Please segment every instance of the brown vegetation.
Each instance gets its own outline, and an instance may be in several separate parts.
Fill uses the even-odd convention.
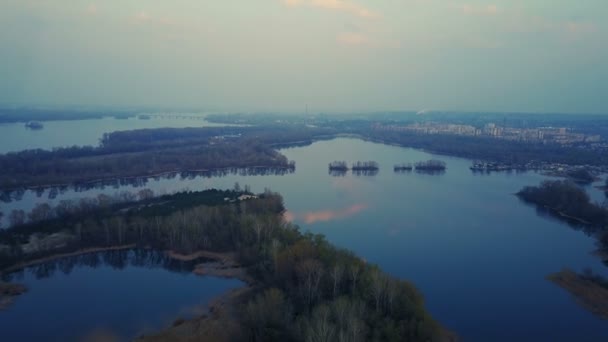
[[[548,279],[568,291],[573,296],[574,296],[579,304],[594,314],[604,319],[608,319],[608,287],[591,278],[580,275],[570,270],[565,269],[560,272],[548,276]]]

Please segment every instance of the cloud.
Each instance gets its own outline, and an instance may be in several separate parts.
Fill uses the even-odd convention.
[[[376,12],[358,4],[353,3],[347,0],[281,0],[287,7],[299,7],[303,6],[343,12],[362,18],[371,19],[378,18],[380,15]]]
[[[345,209],[333,210],[315,211],[304,213],[303,218],[304,222],[308,224],[312,224],[318,222],[324,222],[346,218],[353,216],[369,207],[365,204],[356,204]]]
[[[593,33],[597,31],[597,27],[593,24],[592,23],[580,22],[568,22],[564,24],[563,25],[563,29],[567,32],[573,34],[584,34]]]
[[[293,222],[295,218],[295,216],[292,212],[288,211],[286,211],[283,213],[283,217],[286,222]]]
[[[336,39],[339,44],[346,45],[353,45],[357,46],[370,44],[369,43],[370,41],[368,36],[364,34],[360,33],[346,32],[348,33],[342,33],[337,35]]]
[[[85,13],[89,15],[94,15],[98,14],[99,10],[97,6],[95,4],[91,4],[86,8]]]
[[[134,17],[136,21],[141,22],[150,21],[152,18],[152,16],[146,12],[145,11],[141,11],[137,13],[136,13]]]
[[[466,15],[487,16],[495,16],[501,12],[497,5],[492,4],[488,5],[478,5],[464,4],[456,8]]]

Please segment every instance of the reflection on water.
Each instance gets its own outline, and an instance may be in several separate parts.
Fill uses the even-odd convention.
[[[369,205],[365,204],[355,204],[347,208],[335,210],[326,210],[306,212],[300,215],[292,214],[291,220],[293,220],[297,217],[303,220],[306,224],[311,224],[319,222],[324,222],[343,219],[348,218],[357,214],[367,209]]]
[[[101,119],[75,120],[45,121],[43,130],[27,130],[23,123],[0,123],[0,137],[2,137],[2,144],[0,144],[0,153],[5,153],[37,148],[50,149],[58,147],[79,146],[97,146],[104,133],[137,129],[156,128],[211,127],[228,126],[224,124],[217,124],[205,121],[203,117],[179,117],[153,117],[148,120],[140,120],[135,117],[120,119],[106,117]]]
[[[91,182],[81,182],[70,185],[66,185],[47,187],[36,187],[30,190],[35,193],[37,198],[41,198],[48,190],[47,198],[53,200],[69,191],[80,192],[85,192],[94,189],[99,190],[103,190],[107,188],[118,189],[125,187],[137,188],[146,186],[151,181],[170,180],[181,181],[192,180],[199,178],[225,177],[230,175],[243,177],[248,176],[281,176],[294,173],[296,168],[288,167],[249,167],[247,168],[229,168],[205,171],[192,171],[172,172],[164,173],[160,175],[141,177],[118,178]],[[24,195],[28,190],[21,188],[20,189],[0,191],[0,201],[6,203],[22,200]]]
[[[37,279],[41,279],[51,277],[58,271],[68,276],[74,268],[97,268],[103,266],[108,266],[116,270],[121,270],[129,267],[162,268],[169,271],[179,273],[190,273],[197,264],[212,261],[203,257],[192,260],[184,261],[168,257],[164,252],[151,249],[117,249],[106,251],[89,253],[65,257],[30,266],[20,270],[3,276],[3,280],[8,281],[14,281],[18,282],[23,279],[26,272],[32,275]]]
[[[157,194],[168,193],[185,188],[195,190],[232,188],[236,182],[250,186],[253,192],[261,192],[268,188],[281,193],[290,212],[285,215],[304,230],[325,234],[329,241],[340,247],[349,249],[395,276],[412,281],[420,290],[431,313],[443,324],[456,332],[466,341],[511,341],[524,340],[553,341],[569,340],[582,341],[608,341],[608,322],[600,320],[577,305],[567,292],[546,280],[546,276],[565,267],[579,271],[587,267],[605,276],[608,272],[601,260],[590,253],[595,249],[595,240],[559,221],[542,216],[533,208],[521,202],[514,194],[523,187],[536,185],[549,177],[533,172],[519,173],[515,172],[475,173],[470,170],[471,160],[434,155],[416,150],[378,144],[352,139],[341,138],[328,141],[317,142],[309,146],[281,150],[289,160],[296,160],[298,170],[283,177],[227,175],[223,177],[184,179],[180,178],[149,180],[146,186]],[[15,207],[30,210],[37,202],[58,202],[65,199],[93,198],[102,193],[111,194],[117,191],[133,191],[133,186],[114,188],[59,192],[56,199],[37,198],[34,192],[26,191],[21,201],[2,204],[5,214]],[[328,175],[326,166],[337,157],[347,160],[376,160],[383,171],[372,177],[358,177],[349,172],[339,177]],[[439,158],[447,163],[447,172],[440,175],[430,175],[413,172],[405,174],[393,172],[394,163],[405,160],[427,160]],[[604,201],[605,194],[589,185],[587,190],[594,201]],[[51,281],[63,275],[56,271],[54,276],[42,281]],[[104,268],[98,268],[93,271],[103,273]]]
[[[205,313],[207,305],[212,298],[243,285],[239,280],[197,276],[191,272],[195,264],[206,261],[202,259],[190,261],[179,261],[169,258],[163,252],[147,249],[117,250],[84,254],[60,259],[33,266],[11,274],[7,278],[26,285],[29,292],[19,297],[6,311],[0,311],[0,329],[2,341],[80,341],[86,336],[92,336],[104,332],[103,336],[116,336],[125,341],[145,333],[152,333],[170,325],[178,318],[190,318]]]

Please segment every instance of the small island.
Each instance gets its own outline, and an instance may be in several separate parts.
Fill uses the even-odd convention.
[[[554,181],[543,181],[538,187],[531,186],[525,187],[516,194],[519,198],[528,203],[534,204],[540,209],[545,209],[555,216],[572,223],[581,224],[596,228],[596,230],[603,230],[608,221],[608,211],[600,206],[591,202],[589,195],[572,181],[568,180],[558,180]]]
[[[347,163],[344,161],[334,161],[329,164],[329,170],[332,171],[341,171],[345,172],[349,170]]]
[[[416,172],[437,174],[445,172],[446,168],[446,163],[442,161],[433,159],[426,161],[418,162],[415,164],[415,168]]]
[[[379,169],[378,163],[374,161],[366,161],[364,162],[358,161],[354,163],[353,162],[352,170],[355,171],[378,171]]]
[[[413,170],[413,165],[410,163],[402,163],[394,166],[394,171],[397,172],[408,172]]]
[[[40,130],[44,127],[42,123],[38,121],[30,121],[25,124],[26,129],[27,128],[33,130]]]

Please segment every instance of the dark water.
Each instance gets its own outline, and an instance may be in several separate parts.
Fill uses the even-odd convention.
[[[547,177],[534,173],[509,173],[475,174],[468,169],[472,162],[468,160],[434,155],[415,150],[342,138],[329,141],[318,142],[310,146],[282,150],[287,157],[297,162],[296,173],[280,176],[229,176],[220,178],[170,179],[147,182],[146,186],[159,193],[185,189],[230,188],[237,182],[251,185],[253,191],[262,191],[266,187],[283,194],[290,216],[305,229],[324,234],[336,245],[350,249],[370,262],[376,263],[392,274],[412,281],[423,293],[431,313],[445,326],[455,331],[467,341],[601,341],[608,340],[608,322],[600,320],[580,307],[566,291],[547,281],[545,277],[566,267],[579,271],[588,266],[600,274],[608,275],[605,266],[590,253],[594,250],[594,239],[554,219],[538,214],[535,209],[519,201],[513,194],[526,185],[535,185]],[[332,160],[361,161],[374,160],[380,164],[380,171],[374,176],[355,175],[348,173],[341,177],[329,176],[327,166]],[[393,164],[422,161],[433,158],[447,162],[447,170],[444,174],[393,173]],[[120,190],[140,190],[131,186],[62,193],[53,200],[92,196],[102,192],[111,194]],[[2,204],[7,207],[31,207],[35,202],[47,201],[47,192],[38,196],[32,192],[25,192],[21,201]],[[587,187],[594,200],[601,200],[604,195],[592,187]]]
[[[238,280],[196,276],[191,271],[195,262],[182,262],[171,260],[159,252],[144,250],[131,250],[93,253],[76,257],[71,257],[29,268],[11,276],[13,280],[26,285],[29,291],[18,298],[8,310],[0,311],[0,333],[3,341],[75,341],[98,334],[108,334],[127,340],[145,333],[151,333],[171,325],[178,317],[189,318],[206,312],[206,306],[212,298],[243,284]]]

